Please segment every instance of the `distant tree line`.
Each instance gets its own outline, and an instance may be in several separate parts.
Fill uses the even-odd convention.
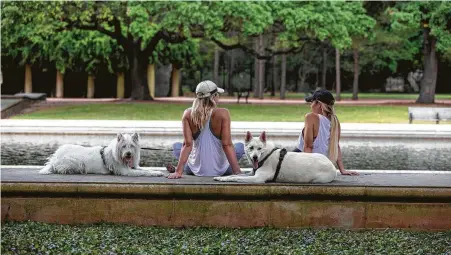
[[[291,2],[174,2],[96,2],[92,1],[24,2],[2,1],[1,34],[3,86],[14,83],[14,90],[27,92],[44,91],[54,97],[64,97],[65,92],[87,97],[130,97],[134,99],[153,99],[156,95],[179,96],[186,90],[192,91],[199,80],[210,79],[226,88],[230,95],[237,91],[250,90],[255,98],[264,98],[265,92],[283,99],[287,91],[307,93],[319,87],[334,90],[339,101],[341,90],[352,90],[354,99],[358,99],[358,92],[381,88],[387,77],[401,75],[407,79],[408,74],[418,69],[422,71],[417,103],[433,103],[436,91],[451,92],[451,2],[343,2],[339,1]],[[64,86],[64,82],[75,83],[74,92]]]

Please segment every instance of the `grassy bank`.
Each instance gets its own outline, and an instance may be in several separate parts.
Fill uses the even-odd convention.
[[[451,231],[445,232],[417,232],[394,230],[376,230],[354,231],[327,229],[301,229],[295,230],[258,228],[260,229],[225,229],[189,228],[183,229],[129,226],[108,224],[76,226],[45,224],[32,222],[20,223],[6,222],[2,227],[1,254],[8,254],[74,254],[449,254],[451,250],[449,244],[451,237]]]
[[[152,103],[106,103],[104,104],[90,104],[54,107],[27,114],[15,116],[16,119],[96,119],[129,120],[180,120],[184,109],[189,108],[191,104]],[[221,107],[226,107],[230,110],[233,121],[304,121],[304,115],[310,111],[309,105],[250,105],[222,104]],[[408,123],[408,119],[407,106],[391,106],[387,105],[377,106],[336,106],[336,112],[341,122],[366,123]]]

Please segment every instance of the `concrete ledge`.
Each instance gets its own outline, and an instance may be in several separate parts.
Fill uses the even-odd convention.
[[[2,121],[1,131],[2,135],[9,134],[49,134],[54,135],[58,134],[71,135],[108,135],[115,134],[119,132],[138,132],[143,135],[154,136],[182,136],[182,127],[180,121],[133,121],[129,120],[125,121],[115,120],[18,120],[10,119]],[[378,138],[415,139],[419,138],[430,139],[451,139],[451,125],[421,124],[387,124],[365,123],[342,123],[342,138]],[[255,133],[259,133],[264,130],[273,137],[277,138],[286,137],[293,139],[298,137],[304,125],[304,122],[243,122],[233,121],[231,127],[233,136],[244,136],[247,131]]]
[[[2,100],[4,99],[9,100],[13,100],[17,101],[9,105],[6,105],[6,108],[2,103],[1,118],[3,119],[8,118],[12,116],[20,113],[25,109],[29,107],[34,103],[42,101],[46,99],[46,94],[44,93],[18,93],[14,95],[3,95],[1,96]]]
[[[320,185],[306,184],[278,183],[265,184],[221,183],[212,181],[210,177],[196,177],[190,176],[177,180],[171,180],[161,177],[130,177],[87,175],[39,175],[35,169],[2,168],[1,202],[2,206],[2,220],[54,222],[68,224],[111,222],[141,225],[170,226],[257,227],[313,227],[358,228],[403,228],[437,230],[451,229],[451,173],[389,174],[362,174],[358,177],[350,176],[340,176],[333,183]]]
[[[441,230],[449,230],[451,226],[451,208],[449,203],[376,203],[340,201],[249,201],[193,200],[126,199],[66,198],[11,198],[2,198],[2,220],[22,221],[29,220],[52,223],[67,224],[77,224],[107,222],[124,223],[138,225],[181,227],[185,226],[224,227],[274,227],[279,228],[326,227],[354,229],[371,228],[395,228]]]
[[[238,186],[233,184],[215,185],[177,184],[119,184],[111,183],[107,184],[73,183],[12,183],[4,182],[1,187],[2,197],[20,197],[24,196],[41,197],[91,197],[106,198],[110,197],[121,198],[143,198],[147,199],[162,198],[172,199],[176,198],[187,199],[230,200],[269,200],[273,199],[284,200],[329,200],[340,201],[344,200],[361,201],[373,201],[422,202],[428,203],[445,202],[451,202],[451,188],[392,187],[337,186],[282,184],[273,185],[269,184],[259,185],[253,185],[243,184]]]

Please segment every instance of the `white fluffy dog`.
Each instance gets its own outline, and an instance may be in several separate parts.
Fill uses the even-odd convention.
[[[39,173],[44,174],[110,174],[126,176],[163,176],[163,172],[156,171],[139,170],[140,153],[139,136],[136,132],[133,134],[118,134],[116,138],[111,141],[108,146],[104,147],[101,146],[87,147],[69,144],[60,146],[57,150],[49,159],[45,166]]]
[[[324,155],[316,153],[304,153],[288,152],[283,156],[280,155],[282,150],[275,148],[274,144],[266,141],[266,135],[263,131],[259,138],[253,138],[249,131],[247,133],[245,143],[245,151],[249,161],[253,164],[254,173],[253,176],[238,175],[234,175],[222,177],[214,177],[215,181],[230,182],[263,183],[270,181],[297,183],[327,183],[332,181],[337,177],[337,172],[333,163]]]

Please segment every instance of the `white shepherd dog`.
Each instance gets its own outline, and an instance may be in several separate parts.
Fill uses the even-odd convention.
[[[266,141],[266,135],[263,131],[259,138],[253,138],[250,132],[247,132],[245,143],[245,149],[246,155],[253,166],[253,176],[238,175],[234,175],[222,177],[214,177],[215,181],[230,182],[263,183],[269,181],[299,183],[327,183],[333,181],[337,175],[337,171],[333,163],[324,155],[316,153],[310,153],[282,152],[282,149],[275,148],[274,144]]]
[[[155,177],[165,175],[159,171],[139,170],[140,153],[139,136],[136,132],[133,134],[118,134],[116,138],[111,141],[108,146],[104,147],[101,146],[87,147],[69,144],[60,146],[57,150],[49,159],[44,168],[40,170],[39,174],[110,174],[126,176],[151,176]]]

